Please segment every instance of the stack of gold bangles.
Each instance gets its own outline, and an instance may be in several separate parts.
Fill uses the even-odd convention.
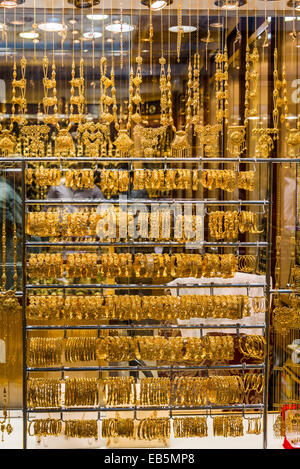
[[[123,170],[103,169],[98,172],[91,169],[67,169],[65,177],[65,185],[74,189],[93,188],[99,173],[100,179],[99,186],[107,197],[128,191],[130,181],[132,180],[134,190],[141,190],[146,189],[150,195],[154,195],[157,191],[186,190],[191,190],[195,191],[199,189],[201,182],[203,187],[210,190],[221,189],[228,192],[233,192],[236,188],[252,191],[255,189],[255,171],[249,171],[218,170],[178,169],[140,169],[134,170],[132,177],[129,171]],[[37,187],[58,186],[61,182],[61,171],[56,168],[46,168],[42,165],[26,170],[26,183],[31,186],[34,180]]]
[[[98,424],[97,420],[93,419],[87,420],[77,419],[75,420],[67,420],[65,423],[65,436],[69,437],[78,438],[93,438],[98,439]]]
[[[29,365],[40,366],[48,366],[60,364],[62,362],[62,358],[63,338],[48,338],[38,337],[29,339],[28,343],[27,352],[27,360]]]
[[[247,373],[244,378],[244,385],[245,393],[248,394],[254,391],[260,394],[263,390],[264,384],[264,378],[262,374],[260,373]]]
[[[64,297],[60,295],[30,295],[27,310],[27,318],[33,320],[91,320],[108,319],[131,320],[153,319],[157,320],[201,318],[216,318],[241,319],[250,315],[251,305],[249,297],[245,295],[193,295],[173,296],[169,295],[153,296],[123,295],[92,296],[70,295]],[[252,299],[253,313],[263,312],[265,302],[264,297]]]
[[[67,170],[66,172],[65,183],[66,187],[69,187],[75,190],[78,189],[89,189],[94,187],[94,171],[91,169],[83,169],[79,170]]]
[[[202,183],[203,187],[210,190],[221,189],[227,192],[232,192],[237,188],[246,190],[250,191],[254,191],[255,187],[255,171],[243,171],[238,173],[234,171],[230,170],[205,170],[202,174]]]
[[[263,232],[259,231],[257,227],[258,218],[258,214],[248,211],[244,211],[240,212],[236,211],[215,211],[210,213],[209,214],[209,230],[210,236],[219,240],[222,239],[230,240],[238,238],[239,233],[243,233],[248,232],[252,234],[258,234]]]
[[[208,432],[207,419],[206,417],[188,417],[184,418],[174,418],[173,426],[174,436],[176,438],[185,438],[198,437],[202,438],[208,436]]]
[[[135,439],[135,424],[134,426],[135,421],[131,418],[107,418],[103,420],[102,427],[102,438],[112,438],[119,437],[124,438]]]
[[[58,208],[50,208],[45,212],[28,212],[26,226],[26,234],[33,236],[48,237],[57,237],[61,236],[66,237],[72,237],[97,236],[97,226],[103,215],[97,213],[95,208],[81,210],[74,213],[70,213],[66,209],[61,212]]]
[[[140,404],[145,406],[166,405],[170,404],[171,386],[171,382],[169,378],[145,378],[141,380],[140,393]]]
[[[145,418],[138,422],[137,431],[136,430],[137,439],[143,440],[147,440],[149,441],[158,439],[159,440],[169,439],[171,432],[171,426],[170,419],[166,417],[159,417],[155,418]]]
[[[136,404],[136,388],[135,381],[133,377],[112,377],[106,378],[103,382],[103,392],[104,402],[107,406]]]
[[[38,278],[42,279],[51,278],[59,278],[63,277],[64,273],[63,264],[63,259],[61,254],[40,253],[38,254],[31,254],[29,258],[29,266],[28,273],[30,278]]]
[[[259,335],[246,335],[239,338],[239,351],[247,358],[253,358],[258,360],[262,360],[265,356],[266,352],[266,341],[264,337]]]
[[[80,406],[95,406],[99,404],[98,378],[66,378],[65,383],[65,406],[69,407]]]
[[[80,362],[86,362],[98,360],[111,361],[130,361],[134,359],[152,360],[175,361],[230,360],[234,359],[235,345],[234,335],[213,335],[200,338],[190,337],[186,338],[174,337],[167,338],[160,336],[138,336],[134,337],[109,335],[100,338],[87,336],[52,339],[54,338],[28,338],[28,355],[31,366],[46,366],[61,363],[63,349],[65,361],[69,363]],[[246,358],[263,359],[265,355],[265,338],[256,334],[239,337],[238,344],[239,350]]]
[[[213,418],[213,432],[214,436],[229,437],[240,437],[244,435],[243,422],[243,418],[239,416],[217,416]]]
[[[65,342],[65,360],[70,363],[84,361],[93,361],[96,359],[97,341],[97,337],[68,337]]]
[[[45,168],[42,164],[34,169],[32,168],[27,168],[25,176],[27,185],[33,185],[33,178],[34,178],[36,186],[39,187],[57,186],[60,185],[61,179],[61,173],[59,169],[55,168]]]
[[[55,406],[74,407],[78,406],[93,407],[99,405],[101,394],[105,406],[109,408],[134,405],[139,405],[143,407],[152,406],[165,406],[172,405],[182,407],[213,405],[227,405],[242,404],[246,395],[249,391],[249,383],[252,388],[257,390],[256,382],[262,389],[263,378],[262,374],[255,374],[256,379],[248,381],[249,373],[244,376],[239,375],[200,377],[176,377],[173,381],[169,378],[141,378],[139,392],[137,394],[136,383],[132,377],[109,377],[104,379],[96,378],[74,378],[58,379],[49,386],[43,402],[31,399],[31,407],[51,407],[51,386],[53,386],[58,397]],[[39,392],[38,387],[42,385],[49,384],[39,378],[29,380],[28,396]],[[61,391],[64,387],[64,398]],[[42,405],[46,400],[48,404]]]
[[[99,256],[95,253],[76,253],[67,255],[65,267],[68,278],[94,278],[100,275],[103,277],[123,277],[127,278],[134,274],[136,278],[166,278],[171,277],[175,278],[192,276],[198,278],[205,277],[210,278],[215,277],[228,278],[232,278],[237,271],[238,263],[238,258],[231,254],[205,254],[203,257],[198,254],[176,254],[172,255],[164,254],[136,254],[133,259],[132,255],[128,253],[120,254],[102,254]],[[29,261],[29,274],[30,278],[36,279],[59,278],[63,276],[64,270],[63,254],[41,254],[30,254]]]
[[[108,336],[98,341],[97,356],[99,360],[110,361],[128,361],[136,358],[145,360],[184,361],[217,360],[232,360],[234,356],[234,340],[232,336],[207,336],[203,338],[171,338],[167,339],[163,337],[138,337],[134,338],[128,337],[112,337]]]
[[[28,406],[33,408],[42,407],[59,407],[61,403],[61,391],[60,380],[56,378],[29,378],[27,381],[27,402]]]
[[[48,419],[39,419],[31,420],[28,425],[28,432],[29,436],[45,437],[50,436],[54,436],[58,437],[62,432],[62,421],[59,419],[46,418]]]

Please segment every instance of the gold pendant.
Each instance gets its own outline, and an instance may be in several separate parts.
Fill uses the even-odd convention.
[[[48,139],[48,135],[50,130],[48,126],[44,124],[45,125],[27,125],[23,127],[21,131],[21,135],[23,142],[23,153],[25,157],[44,157],[46,152],[46,144]]]
[[[274,142],[278,137],[278,130],[271,128],[262,128],[258,129],[256,128],[252,130],[252,135],[257,138],[255,154],[256,158],[268,158],[271,152],[274,148]]]
[[[1,157],[8,157],[14,154],[16,149],[17,141],[16,137],[7,129],[2,129],[0,135],[0,153]]]
[[[299,155],[300,135],[300,130],[296,129],[290,129],[287,136],[286,140],[287,146],[287,157],[292,158],[298,157]]]
[[[125,157],[129,156],[129,152],[132,147],[134,144],[133,140],[130,138],[128,134],[126,129],[121,129],[118,136],[114,142],[114,144],[116,147],[117,151],[119,151],[121,157]]]
[[[172,153],[172,157],[177,158],[188,158],[192,157],[192,148],[188,141],[186,132],[181,130],[176,132],[174,139],[171,145]]]
[[[55,140],[55,145],[54,156],[59,158],[60,157],[75,157],[75,145],[72,137],[70,133],[68,128],[66,129],[59,129],[58,133]]]
[[[202,152],[203,156],[208,158],[213,157],[219,157],[219,139],[222,128],[221,124],[217,124],[212,126],[210,125],[202,126],[204,125],[195,125],[195,134],[199,137],[200,141],[200,149]]]
[[[227,148],[228,154],[232,157],[237,158],[241,157],[241,156],[244,151],[246,147],[245,137],[246,135],[246,131],[244,126],[230,126],[228,127],[227,138]]]
[[[109,134],[109,127],[105,124],[90,122],[83,124],[79,125],[78,130],[81,136],[82,143],[84,147],[84,152],[85,156],[95,158],[100,156],[102,146],[103,146]]]

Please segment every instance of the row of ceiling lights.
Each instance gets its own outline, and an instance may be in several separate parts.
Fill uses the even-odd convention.
[[[43,31],[50,32],[56,32],[59,34],[65,33],[67,26],[54,21],[38,24],[38,28]],[[125,23],[120,24],[120,21],[116,21],[111,24],[105,26],[105,29],[113,33],[129,32],[133,30],[135,26]],[[141,0],[142,4],[149,7],[153,10],[160,10],[172,4],[174,0]],[[215,5],[228,10],[233,9],[246,4],[248,0],[216,0]],[[92,6],[89,3],[93,4],[100,3],[100,0],[69,0],[70,4],[74,2],[75,6],[88,7]],[[0,0],[0,7],[13,8],[19,4],[24,3],[25,0]],[[25,39],[32,39],[38,42],[39,34],[35,29],[31,31],[24,31],[18,34]],[[82,40],[96,39],[102,37],[102,33],[97,31],[88,31],[83,34]],[[92,21],[102,21],[108,18],[108,15],[96,14],[89,14],[85,16]],[[300,0],[289,0],[287,5],[300,12]],[[197,28],[193,26],[182,25],[183,32],[194,32]],[[222,23],[219,22],[213,23],[210,26],[219,28],[222,27]],[[171,32],[178,33],[178,26],[174,26],[169,28]],[[11,24],[20,25],[25,24],[21,21],[16,20],[11,22]],[[79,34],[79,31],[73,29],[72,34]],[[75,20],[68,20],[71,24],[77,21]],[[0,25],[0,29],[2,29],[4,25]],[[79,40],[75,40],[75,42],[80,42]]]
[[[142,4],[150,8],[154,11],[158,11],[168,6],[172,5],[174,0],[141,0]],[[235,9],[246,4],[247,4],[247,0],[215,0],[215,5],[224,9],[231,10]],[[68,0],[68,2],[74,5],[79,8],[91,8],[91,7],[99,4],[102,0]],[[0,0],[0,7],[11,8],[15,8],[17,5],[25,3],[25,0]],[[287,6],[299,11],[300,11],[300,0],[288,0]]]

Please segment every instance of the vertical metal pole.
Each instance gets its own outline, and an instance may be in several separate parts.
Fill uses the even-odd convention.
[[[271,284],[271,267],[272,245],[272,207],[273,185],[273,163],[268,161],[268,196],[267,198],[269,202],[268,207],[267,241],[268,241],[266,265],[266,297],[265,320],[265,328],[266,350],[265,362],[264,377],[264,405],[263,428],[263,448],[267,450],[268,437],[267,433],[268,429],[268,411],[269,389],[269,357],[270,325],[270,320],[271,300],[270,296]]]
[[[27,370],[26,347],[27,334],[26,325],[26,255],[27,257],[26,248],[26,234],[25,230],[26,216],[25,210],[26,210],[25,200],[26,196],[25,175],[26,164],[25,161],[22,161],[22,293],[23,291],[22,300],[22,316],[23,358],[23,448],[26,449],[27,447]]]

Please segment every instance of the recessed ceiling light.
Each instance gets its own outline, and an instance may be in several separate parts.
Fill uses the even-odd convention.
[[[149,8],[151,7],[152,12],[153,11],[157,11],[161,10],[166,7],[172,4],[173,2],[173,0],[141,0],[141,3]]]
[[[102,37],[102,33],[101,32],[93,31],[89,31],[84,33],[83,32],[83,37],[86,39],[96,39]]]
[[[197,28],[193,26],[182,25],[181,27],[177,26],[173,26],[169,28],[170,33],[171,32],[175,32],[176,33],[180,32],[180,28],[184,33],[193,32],[197,30]]]
[[[67,27],[63,25],[63,24],[55,22],[49,22],[45,23],[40,23],[38,26],[39,29],[48,32],[58,32],[63,30]]]
[[[70,19],[69,21],[70,25],[71,23],[72,25],[77,23],[77,20],[75,19]]]
[[[26,39],[37,39],[39,37],[39,33],[38,33],[35,31],[28,31],[24,32],[20,32],[19,35],[21,38]]]
[[[24,0],[0,0],[0,7],[7,8],[14,8],[21,4],[22,4],[26,1]]]
[[[72,33],[72,35],[78,35],[79,33],[79,31],[77,30],[73,30]]]
[[[87,17],[86,18],[92,21],[99,21],[104,20],[108,18],[108,15],[102,14],[104,15],[100,14],[89,14],[85,16]]]
[[[68,0],[68,3],[72,4],[77,8],[83,9],[87,8],[91,8],[94,6],[98,5],[101,1],[102,0]]]
[[[247,0],[216,0],[215,3],[215,5],[225,10],[233,10],[237,8],[246,4],[247,4]]]
[[[110,38],[108,38],[106,42],[109,43],[113,42],[114,41]]]
[[[74,39],[74,44],[79,44],[80,42],[80,40],[76,39],[75,41]]]
[[[121,24],[122,23],[117,23],[115,24],[111,24],[106,26],[105,29],[109,31],[114,33],[127,32],[134,30],[134,27],[131,25],[125,23]]]

